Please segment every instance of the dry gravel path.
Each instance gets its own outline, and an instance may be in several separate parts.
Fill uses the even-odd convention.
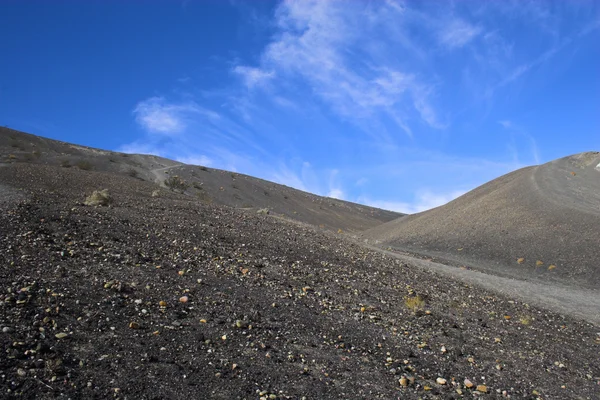
[[[409,254],[385,250],[372,246],[366,246],[371,249],[391,256],[427,271],[433,271],[485,289],[490,290],[520,301],[563,314],[577,317],[600,326],[600,294],[599,290],[582,289],[543,282],[507,278],[470,269],[462,268],[411,256]]]

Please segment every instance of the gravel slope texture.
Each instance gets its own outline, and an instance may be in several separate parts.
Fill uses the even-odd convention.
[[[23,163],[59,166],[66,169],[74,169],[109,172],[116,175],[135,178],[142,181],[153,182],[166,189],[165,181],[172,179],[183,184],[175,187],[176,190],[199,201],[264,212],[268,212],[281,218],[317,226],[323,229],[356,233],[368,229],[397,218],[402,214],[335,199],[322,197],[268,181],[241,174],[200,166],[190,165],[156,156],[112,152],[53,140],[6,128],[0,127],[0,166],[4,163]]]
[[[434,273],[424,271],[378,252],[370,251],[335,234],[248,211],[199,202],[188,196],[167,191],[153,198],[154,184],[130,177],[95,171],[18,163],[0,168],[0,184],[20,194],[11,201],[0,202],[0,371],[0,397],[24,399],[170,399],[181,398],[248,399],[453,399],[466,398],[597,399],[600,392],[600,330],[595,326],[524,304]],[[84,206],[85,197],[98,189],[107,189],[113,198],[109,206]]]
[[[364,232],[363,237],[372,243],[431,257],[458,265],[464,265],[490,273],[522,279],[534,279],[596,290],[600,288],[600,152],[587,152],[559,159],[542,165],[520,169],[487,183],[443,206],[417,214],[406,216]]]

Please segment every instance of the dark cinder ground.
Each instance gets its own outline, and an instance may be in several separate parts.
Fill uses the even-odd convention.
[[[352,243],[333,233],[325,233],[253,212],[201,203],[191,197],[166,191],[153,198],[154,184],[101,172],[17,163],[0,168],[0,181],[5,188],[16,188],[20,199],[0,203],[0,289],[1,394],[5,398],[96,398],[161,399],[190,398],[255,399],[392,398],[415,399],[490,398],[595,399],[600,390],[599,329],[593,325],[562,316],[420,269]],[[107,188],[115,199],[111,207],[92,207],[81,205],[86,195],[96,188]],[[407,300],[418,296],[424,301],[413,309]],[[475,386],[467,389],[464,380],[469,379]],[[185,294],[189,302],[178,301]]]
[[[23,154],[35,152],[17,141],[18,159],[5,156],[0,173],[0,398],[15,399],[204,399],[459,399],[464,398],[597,399],[600,392],[600,328],[587,322],[530,305],[516,297],[505,296],[404,261],[350,241],[345,234],[313,227],[301,221],[205,201],[194,195],[173,192],[146,178],[111,169],[68,167],[26,159]],[[108,189],[113,201],[109,206],[85,206],[86,196],[99,189]],[[334,221],[331,213],[323,212],[323,218]],[[58,154],[64,148],[50,141]]]

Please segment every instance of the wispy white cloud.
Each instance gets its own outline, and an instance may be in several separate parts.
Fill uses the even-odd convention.
[[[340,171],[337,169],[333,169],[330,173],[330,177],[329,182],[327,196],[333,198],[344,200],[346,197],[346,195],[340,184],[339,177]]]
[[[275,38],[264,50],[260,67],[243,67],[239,72],[247,76],[251,87],[255,79],[271,78],[275,75],[289,84],[291,78],[299,78],[311,88],[312,93],[330,106],[332,110],[342,117],[360,124],[383,116],[392,121],[408,135],[412,134],[408,121],[414,113],[433,128],[443,127],[431,102],[431,94],[435,91],[434,87],[397,63],[379,63],[368,54],[373,48],[382,44],[390,46],[389,51],[393,51],[393,44],[379,40],[382,31],[390,29],[403,18],[402,7],[393,2],[381,3],[367,10],[368,18],[362,18],[358,3],[314,1],[289,1],[281,4],[276,13],[276,21],[279,31]],[[390,18],[390,13],[396,15],[398,19]]]
[[[210,158],[204,155],[192,155],[194,156],[190,156],[176,157],[175,160],[186,164],[204,166],[209,166],[213,165],[214,161]]]
[[[498,122],[502,127],[506,129],[510,129],[512,126],[512,122],[509,120],[499,120]]]
[[[576,32],[562,38],[559,38],[557,42],[545,50],[536,58],[519,64],[515,66],[497,82],[491,87],[486,90],[486,97],[492,97],[496,91],[508,85],[517,80],[532,70],[543,65],[552,59],[564,49],[570,46],[577,39],[590,34],[600,28],[600,19],[587,24],[581,29]]]
[[[536,139],[527,130],[510,120],[501,120],[497,122],[509,133],[510,140],[507,146],[515,162],[520,162],[520,154],[523,153],[522,147],[526,147],[531,159],[537,164],[541,162],[540,152]],[[525,145],[517,140],[517,136],[519,136],[526,141]]]
[[[146,130],[151,133],[170,134],[174,134],[182,131],[186,126],[185,120],[181,114],[189,111],[187,106],[182,106],[166,105],[164,99],[160,97],[152,97],[137,104],[133,111],[136,122]]]
[[[356,186],[361,186],[366,184],[367,182],[368,184],[368,179],[364,177],[360,177],[355,183]]]
[[[470,42],[482,32],[482,28],[471,24],[459,18],[452,18],[450,21],[443,25],[439,33],[439,39],[442,44],[450,49],[459,48],[464,46]]]
[[[338,188],[333,188],[327,193],[327,197],[329,197],[342,200],[345,198],[345,194],[344,194],[343,190],[342,190]]]
[[[436,192],[426,189],[417,191],[412,202],[404,202],[391,200],[375,200],[365,197],[359,199],[366,204],[375,207],[388,210],[395,211],[407,214],[413,214],[421,212],[444,205],[467,192],[459,190],[454,190],[447,192]]]
[[[143,154],[160,156],[164,156],[164,154],[158,146],[153,143],[138,140],[134,142],[122,145],[115,149],[116,151],[124,153],[133,154]]]
[[[239,65],[233,68],[233,72],[241,77],[245,85],[249,89],[263,85],[267,82],[275,77],[275,73],[272,71],[266,71],[259,68]]]
[[[196,103],[192,101],[177,103],[169,102],[163,97],[151,97],[138,103],[133,111],[136,122],[149,133],[154,133],[170,135],[179,133],[185,130],[188,126],[198,115],[212,120],[218,120],[221,118],[219,114],[215,112],[201,107]]]

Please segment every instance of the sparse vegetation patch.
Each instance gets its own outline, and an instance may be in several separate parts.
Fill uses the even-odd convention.
[[[407,296],[405,299],[404,303],[406,307],[406,308],[415,313],[421,310],[425,307],[425,302],[420,296],[416,295],[417,296]]]
[[[93,163],[92,165],[89,161],[83,160],[81,160],[76,163],[76,165],[77,167],[82,170],[92,170],[93,168]]]
[[[175,175],[168,178],[164,181],[165,186],[172,190],[173,191],[184,192],[189,188],[189,184],[185,182],[182,178],[176,175]]]
[[[90,206],[107,206],[112,203],[112,198],[109,193],[110,192],[106,189],[98,191],[94,191],[90,196],[88,196],[84,202],[85,205]]]

